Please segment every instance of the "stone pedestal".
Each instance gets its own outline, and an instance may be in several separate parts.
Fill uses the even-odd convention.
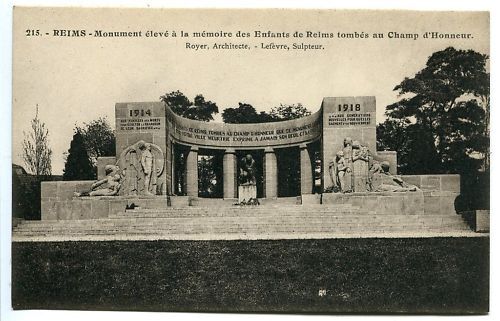
[[[189,152],[187,157],[186,164],[186,191],[188,196],[193,196],[198,197],[198,166],[197,168],[198,162],[198,147],[193,146]]]
[[[307,148],[307,144],[300,144],[300,159],[301,169],[300,167],[301,175],[301,194],[311,194],[313,186],[313,179],[311,161]]]
[[[269,198],[277,198],[277,189],[278,185],[277,174],[277,159],[275,154],[273,148],[267,148],[263,151],[265,152],[264,165],[264,197]]]
[[[223,195],[224,199],[232,198],[236,198],[236,178],[237,170],[235,150],[233,149],[226,149],[224,154],[223,161],[223,191],[224,191]]]
[[[476,210],[475,216],[476,220],[475,225],[475,231],[478,232],[489,232],[490,230],[490,211],[488,210]]]
[[[251,199],[256,199],[257,197],[257,190],[256,185],[242,185],[238,186],[238,203],[245,202],[247,202]]]

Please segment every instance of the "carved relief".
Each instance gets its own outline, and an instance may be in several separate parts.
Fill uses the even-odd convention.
[[[389,169],[390,165],[388,161],[379,162],[375,159],[366,145],[357,141],[352,141],[350,137],[345,137],[342,150],[338,151],[335,157],[329,164],[328,168],[331,184],[324,192],[342,193],[361,192],[396,192],[415,191],[419,189],[416,186],[408,184],[396,176],[389,173]]]
[[[147,143],[140,139],[138,142],[124,149],[120,155],[118,162],[118,166],[122,169],[123,180],[120,195],[147,195],[147,196],[159,194],[158,179],[163,172],[164,166],[164,158],[163,153],[160,147],[151,143]]]

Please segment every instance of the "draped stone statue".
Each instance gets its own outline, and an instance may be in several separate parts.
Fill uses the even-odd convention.
[[[118,164],[123,170],[123,187],[119,195],[144,195],[149,196],[159,194],[157,183],[158,179],[163,172],[164,166],[164,158],[163,153],[160,147],[154,144],[140,140],[122,151],[118,160]]]
[[[345,172],[343,175],[344,184],[344,188],[342,188],[342,192],[347,193],[352,192],[353,190],[353,142],[350,137],[346,137],[344,140],[342,152],[343,152],[343,158],[345,166]]]
[[[353,163],[353,188],[354,192],[365,192],[370,190],[369,185],[369,151],[366,145],[362,144],[361,145],[358,141],[354,141],[352,146],[353,148],[353,157],[352,155]]]
[[[333,161],[329,165],[329,174],[332,184],[327,190],[329,191],[347,193],[352,192],[353,186],[353,149],[352,145],[353,143],[351,138],[347,137],[344,140],[342,150],[338,151]]]

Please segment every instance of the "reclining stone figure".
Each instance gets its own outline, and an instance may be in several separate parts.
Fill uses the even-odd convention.
[[[113,196],[117,195],[121,187],[121,182],[122,178],[119,172],[119,167],[115,165],[107,165],[105,168],[106,177],[93,183],[90,191],[84,192],[75,192],[74,196],[78,197],[85,196]]]
[[[415,191],[419,190],[417,186],[409,184],[405,182],[400,178],[396,176],[389,173],[389,162],[385,161],[379,164],[375,164],[370,171],[373,176],[380,175],[380,184],[373,187],[375,192],[400,192]]]

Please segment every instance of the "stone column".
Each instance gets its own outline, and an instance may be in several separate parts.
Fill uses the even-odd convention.
[[[170,187],[171,195],[176,195],[177,193],[177,188],[176,190],[177,184],[177,175],[175,165],[175,155],[176,157],[175,150],[175,145],[173,141],[171,139],[170,144],[170,161],[171,159],[170,166],[170,170],[171,176]]]
[[[198,195],[198,146],[192,146],[188,154],[186,162],[186,191],[188,196],[192,196],[197,197]]]
[[[301,170],[300,168],[301,174],[301,194],[311,194],[313,185],[313,176],[310,156],[306,144],[300,144],[300,158]]]
[[[223,158],[223,187],[224,191],[223,196],[224,199],[229,198],[237,198],[236,180],[237,170],[236,151],[231,148],[225,150]]]
[[[264,198],[276,198],[277,196],[278,185],[277,174],[277,160],[273,148],[268,147],[263,151],[265,152],[264,165]]]

